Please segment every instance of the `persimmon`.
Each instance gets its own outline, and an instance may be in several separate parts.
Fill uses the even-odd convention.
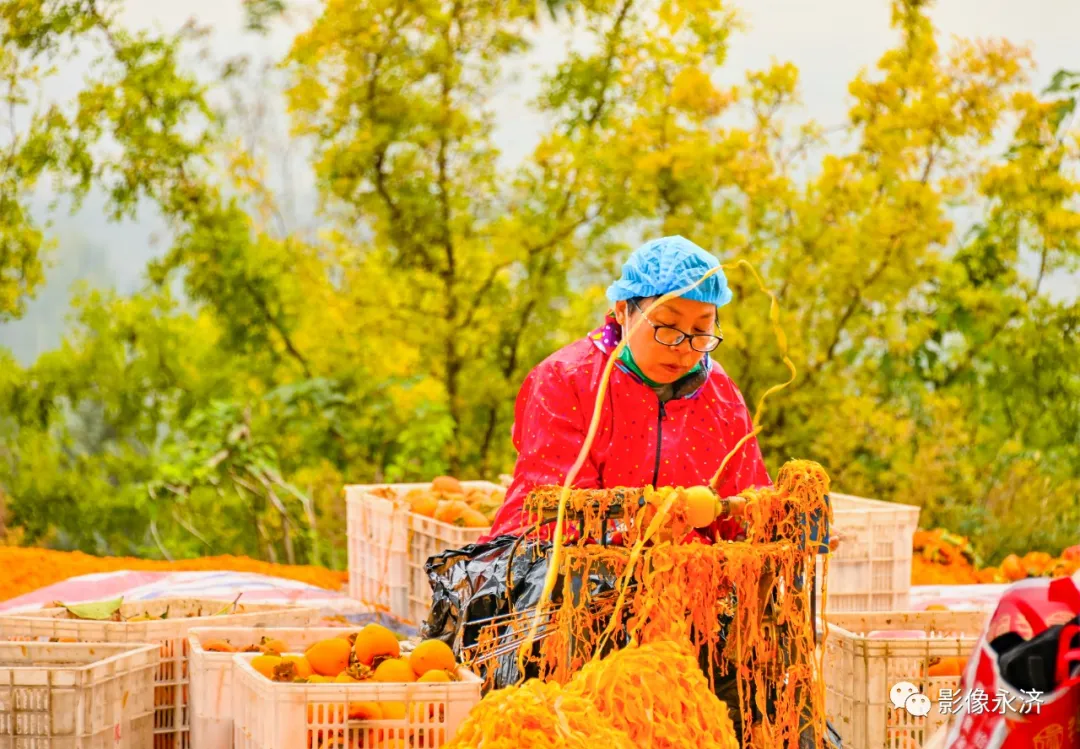
[[[456,670],[457,665],[453,650],[442,641],[437,639],[430,639],[419,643],[408,657],[409,664],[417,677],[421,677],[430,671],[437,670],[452,672]]]
[[[281,658],[283,664],[290,663],[294,665],[296,672],[296,679],[306,679],[313,675],[313,669],[310,663],[304,655],[284,655]]]
[[[1027,571],[1021,559],[1015,554],[1009,554],[1002,562],[1000,569],[1008,581],[1018,581],[1027,577]]]
[[[433,518],[437,509],[439,502],[435,497],[427,494],[423,494],[411,501],[410,508],[412,512],[426,517]]]
[[[462,512],[460,516],[454,523],[466,528],[489,528],[491,524],[488,518],[480,511],[467,506]]]
[[[234,647],[225,640],[217,639],[211,639],[201,644],[203,650],[209,652],[215,652],[232,653],[236,652],[236,648]]]
[[[421,674],[417,680],[420,683],[441,683],[454,681],[449,672],[445,670],[437,669],[433,669]]]
[[[401,658],[389,658],[381,662],[375,669],[373,677],[375,681],[396,683],[401,682],[415,682],[417,678],[408,660]]]
[[[403,720],[406,716],[406,707],[404,702],[396,701],[390,701],[381,703],[382,715],[383,719]]]
[[[452,494],[463,495],[465,491],[460,481],[454,477],[446,476],[439,476],[432,480],[431,489],[432,493]]]
[[[255,656],[250,663],[251,667],[268,679],[273,679],[274,670],[282,661],[281,657],[276,655],[264,655]]]
[[[928,670],[928,675],[932,677],[943,676],[962,676],[967,660],[964,656],[942,657],[937,663],[931,665]]]
[[[314,673],[326,676],[336,676],[344,671],[348,667],[352,648],[348,641],[337,636],[316,642],[305,651],[305,655]]]
[[[366,666],[371,667],[377,658],[397,658],[400,654],[400,644],[393,632],[379,624],[372,623],[365,626],[357,635],[353,650],[357,661]]]
[[[354,720],[379,720],[387,717],[384,713],[383,706],[376,702],[355,702],[349,703],[348,710],[348,718]]]
[[[457,500],[441,500],[437,504],[433,517],[436,521],[452,524],[457,523],[462,517],[464,513],[471,511],[471,509],[465,501]]]
[[[1053,559],[1049,553],[1037,551],[1033,551],[1025,554],[1021,561],[1030,576],[1041,576],[1051,563]]]
[[[279,639],[263,636],[258,646],[260,652],[267,654],[272,654],[281,655],[288,651],[288,645],[283,641]]]
[[[702,528],[711,524],[715,519],[717,514],[716,510],[718,499],[712,489],[706,486],[693,486],[683,491],[683,498],[686,505],[687,521],[692,528]]]
[[[328,724],[333,725],[344,723],[347,719],[347,711],[345,703],[313,703],[309,702],[307,706],[307,716],[309,724],[324,725]]]

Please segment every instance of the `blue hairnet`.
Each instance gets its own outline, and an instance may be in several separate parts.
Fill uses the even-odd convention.
[[[623,266],[621,278],[612,284],[607,291],[608,300],[614,302],[640,297],[656,297],[688,287],[700,279],[704,273],[720,264],[714,256],[684,237],[676,235],[652,240],[638,247],[629,257]],[[716,305],[720,307],[730,302],[733,294],[721,269],[692,290],[681,296],[688,299]]]

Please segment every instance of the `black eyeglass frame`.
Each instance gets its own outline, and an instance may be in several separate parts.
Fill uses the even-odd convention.
[[[721,334],[689,334],[673,326],[667,325],[658,325],[652,322],[641,308],[635,299],[628,300],[654,330],[654,339],[659,344],[670,347],[680,346],[684,341],[689,340],[692,349],[700,353],[709,353],[716,350],[724,338]],[[679,339],[672,343],[659,340],[659,333],[660,329],[671,329],[680,335]],[[704,338],[716,342],[709,348],[699,348],[693,344],[695,338]]]

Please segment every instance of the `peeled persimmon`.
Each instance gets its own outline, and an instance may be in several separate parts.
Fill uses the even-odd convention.
[[[375,681],[395,683],[408,682],[415,682],[417,678],[412,668],[407,660],[403,658],[390,658],[381,662],[375,670],[373,677]]]
[[[692,528],[702,528],[711,524],[716,518],[717,495],[707,486],[693,486],[684,490],[683,497],[686,504],[686,510],[687,520]]]
[[[348,667],[352,648],[348,641],[342,638],[334,637],[319,641],[310,646],[305,653],[308,662],[315,673],[326,676],[336,676],[344,671]]]
[[[420,677],[431,671],[436,670],[455,672],[457,665],[453,650],[442,641],[437,639],[430,639],[419,643],[409,656],[408,662],[416,676]]]
[[[274,655],[264,655],[255,656],[250,663],[253,668],[268,679],[272,679],[276,667],[280,665],[282,660],[280,656]]]
[[[397,658],[400,654],[400,644],[393,632],[379,624],[372,623],[365,626],[357,635],[353,649],[357,660],[362,664],[371,667],[377,658]]]

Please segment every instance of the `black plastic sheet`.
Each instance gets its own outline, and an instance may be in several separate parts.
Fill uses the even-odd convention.
[[[450,645],[456,655],[477,643],[481,630],[494,619],[514,614],[530,616],[540,599],[547,573],[551,542],[526,540],[511,536],[501,536],[488,542],[445,552],[429,559],[425,567],[432,589],[432,608],[421,630],[421,637],[439,639]],[[490,678],[495,689],[515,683],[522,677],[512,644],[520,639],[520,633],[504,628],[497,631],[507,644],[499,648],[511,651],[485,664],[480,675]],[[618,575],[601,571],[590,576],[587,587],[590,597],[614,589]],[[581,595],[582,580],[570,582],[575,597]],[[561,578],[556,585],[556,591],[564,590]],[[525,679],[538,675],[526,670]]]

